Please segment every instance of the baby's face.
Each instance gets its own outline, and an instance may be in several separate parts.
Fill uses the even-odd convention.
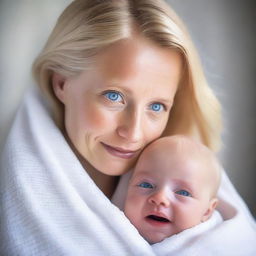
[[[153,151],[147,153],[140,158],[130,182],[125,207],[125,213],[132,223],[138,230],[143,237],[150,243],[156,243],[161,241],[165,238],[194,226],[208,219],[216,203],[216,199],[212,199],[211,179],[207,175],[207,165],[199,159],[190,158],[188,155],[175,154],[169,155],[166,153],[157,154]]]

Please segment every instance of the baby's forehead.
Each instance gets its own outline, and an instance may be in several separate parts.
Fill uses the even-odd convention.
[[[195,156],[187,154],[183,154],[175,152],[171,152],[169,156],[165,153],[157,155],[152,155],[150,154],[146,155],[139,160],[135,168],[135,173],[142,175],[142,174],[147,175],[153,174],[156,175],[173,176],[175,173],[177,177],[178,176],[184,175],[188,177],[192,178],[203,175],[207,177],[210,172],[206,171],[211,168],[212,164],[205,158],[201,155],[197,155]]]
[[[208,148],[201,143],[198,142],[186,136],[180,135],[176,135],[174,136],[164,137],[157,140],[152,143],[143,151],[142,156],[142,157],[146,155],[146,156],[151,157],[153,156],[158,157],[164,156],[166,155],[170,157],[173,155],[178,156],[182,156],[186,155],[199,159],[197,160],[204,159],[208,159],[217,160],[213,152]]]
[[[151,168],[155,168],[159,165],[158,172],[160,172],[162,167],[168,165],[169,162],[171,167],[174,163],[179,165],[185,167],[178,170],[185,170],[183,171],[193,170],[190,175],[194,176],[201,175],[201,171],[204,172],[204,176],[211,176],[213,172],[219,172],[219,167],[217,159],[212,151],[203,145],[189,138],[182,136],[173,136],[162,138],[157,140],[151,144],[145,149],[140,157],[136,167],[141,167],[147,166],[149,173]]]

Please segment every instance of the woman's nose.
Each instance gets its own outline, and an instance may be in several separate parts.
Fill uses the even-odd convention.
[[[159,190],[152,194],[149,198],[149,203],[154,204],[157,206],[160,206],[169,207],[171,202],[169,201],[171,201],[169,196],[168,195],[167,191],[163,190]]]
[[[119,124],[118,123],[117,131],[118,135],[124,138],[129,142],[133,142],[132,143],[140,141],[143,135],[143,114],[138,111],[131,111],[130,113],[126,114],[124,114]]]

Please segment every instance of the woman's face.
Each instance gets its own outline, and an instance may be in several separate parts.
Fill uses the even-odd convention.
[[[181,68],[181,58],[177,52],[161,48],[143,38],[132,38],[117,42],[106,49],[98,55],[92,69],[82,72],[79,76],[62,80],[58,79],[53,80],[55,94],[63,103],[65,107],[65,128],[68,136],[73,145],[82,157],[92,166],[99,171],[108,175],[119,175],[124,173],[133,165],[142,149],[149,143],[161,135],[166,126],[179,80]]]

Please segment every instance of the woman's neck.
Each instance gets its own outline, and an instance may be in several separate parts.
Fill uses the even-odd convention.
[[[73,145],[66,133],[64,133],[64,135],[71,148],[88,174],[102,192],[109,198],[112,196],[116,188],[117,184],[119,180],[119,178],[120,177],[107,175],[97,170],[85,159],[84,159]]]
[[[88,174],[99,188],[108,198],[111,198],[116,188],[117,184],[119,180],[119,178],[120,177],[107,175],[97,170],[92,166],[83,158],[79,155],[79,159],[84,168],[87,172]]]

